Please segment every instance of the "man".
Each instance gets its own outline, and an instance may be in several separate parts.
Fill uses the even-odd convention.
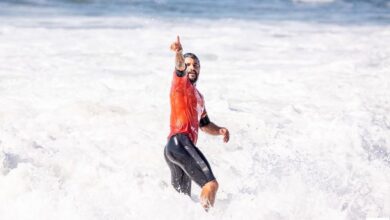
[[[207,133],[213,135],[222,135],[225,143],[229,142],[229,133],[228,129],[218,126],[212,122],[210,120],[205,109],[203,96],[199,92],[196,87],[196,83],[199,77],[200,69],[200,62],[196,55],[190,53],[182,54],[182,47],[179,37],[178,35],[176,41],[172,43],[170,49],[176,54],[175,69],[170,93],[171,111],[169,139],[164,151],[165,158],[171,171],[172,185],[179,192],[186,194],[190,196],[191,192],[191,179],[202,188],[200,198],[202,206],[207,210],[214,205],[215,198],[218,187],[218,183],[213,174],[208,162],[199,149],[195,146],[198,136],[198,128]]]

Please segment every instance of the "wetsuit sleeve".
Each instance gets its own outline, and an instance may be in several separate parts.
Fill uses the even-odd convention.
[[[209,123],[210,125],[210,120],[207,114],[206,110],[204,110],[204,112],[202,114],[201,118],[199,122],[199,127],[203,127],[208,125]]]
[[[180,71],[175,68],[175,72],[178,77],[183,77],[185,74],[185,70],[181,71]]]

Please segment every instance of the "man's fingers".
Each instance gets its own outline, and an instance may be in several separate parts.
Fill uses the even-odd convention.
[[[228,142],[230,137],[229,138],[229,134],[228,131],[225,135],[224,140],[226,144]]]
[[[227,136],[224,137],[224,141],[226,144],[229,140],[229,137]]]
[[[175,52],[177,52],[183,49],[182,48],[180,41],[180,37],[177,35],[176,41],[171,44],[170,49]]]
[[[229,140],[229,135],[230,137],[229,132],[226,128],[222,128],[220,131],[220,134],[223,135],[223,140],[226,144]]]
[[[229,131],[227,129],[226,131],[226,135],[225,133],[226,139],[226,143],[229,141],[230,137]]]

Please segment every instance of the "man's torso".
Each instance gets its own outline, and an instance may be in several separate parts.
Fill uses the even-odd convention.
[[[174,134],[183,133],[188,134],[190,138],[195,145],[198,136],[199,122],[201,115],[205,112],[204,99],[200,93],[192,83],[188,80],[186,76],[179,77],[174,73],[170,94],[171,109],[170,126],[171,131],[169,137],[173,136]]]

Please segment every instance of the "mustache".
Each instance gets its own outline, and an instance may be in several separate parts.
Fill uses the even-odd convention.
[[[194,70],[190,71],[188,71],[187,74],[198,74],[198,72]]]

